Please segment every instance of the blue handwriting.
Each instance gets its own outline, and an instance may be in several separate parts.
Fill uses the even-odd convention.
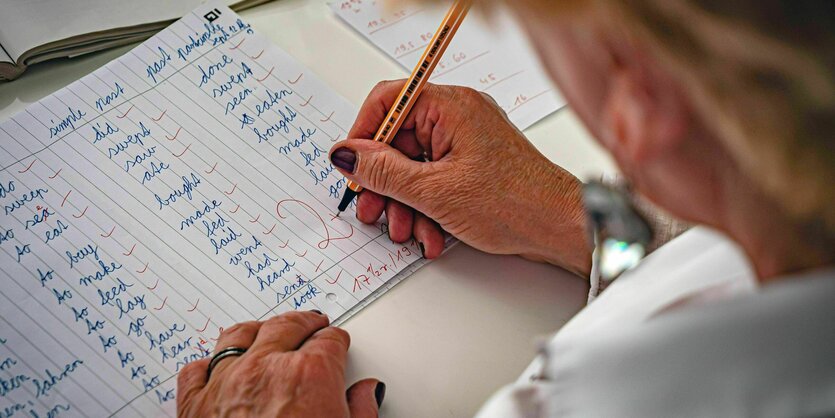
[[[105,106],[106,107],[112,103],[124,93],[124,89],[120,86],[118,82],[115,82],[115,90],[111,92],[104,97],[96,99],[95,104],[96,108],[100,111],[103,111]]]
[[[73,109],[68,107],[69,114],[57,123],[52,119],[50,119],[50,123],[55,125],[49,128],[50,134],[50,139],[58,135],[65,130],[69,129],[74,130],[75,128],[75,123],[82,119],[85,115],[87,114],[79,109]]]

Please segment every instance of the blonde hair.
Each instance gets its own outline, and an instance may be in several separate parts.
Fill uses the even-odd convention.
[[[810,0],[781,1],[773,0],[630,0],[621,2],[598,0],[596,4],[610,17],[617,16],[628,30],[649,41],[650,47],[679,74],[688,93],[702,117],[715,122],[717,133],[746,172],[799,220],[816,224],[824,223],[830,232],[835,232],[835,7],[831,2]]]
[[[709,121],[743,170],[800,222],[815,225],[825,225],[829,235],[835,234],[835,7],[832,2],[810,0],[513,0],[525,1],[538,12],[556,15],[579,11],[590,12],[624,28],[629,36],[646,42],[654,55],[678,74],[699,115]]]

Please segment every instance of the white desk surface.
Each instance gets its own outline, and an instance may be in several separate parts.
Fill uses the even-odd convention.
[[[386,417],[471,417],[494,391],[515,379],[534,356],[536,338],[554,332],[584,305],[587,287],[584,281],[552,266],[528,262],[517,257],[487,255],[460,244],[435,262],[425,267],[346,323],[344,327],[353,337],[347,376],[349,381],[372,376],[387,382],[387,395],[380,415]],[[408,73],[345,25],[330,12],[323,0],[281,0],[241,13],[254,27],[314,71],[328,84],[358,106],[378,80],[405,78]],[[582,179],[613,169],[611,161],[592,140],[572,113],[565,108],[526,131],[526,135],[544,154]],[[74,59],[55,61],[31,67],[20,79],[10,83],[0,83],[0,122],[7,119],[28,105],[65,86],[126,52],[130,46]]]

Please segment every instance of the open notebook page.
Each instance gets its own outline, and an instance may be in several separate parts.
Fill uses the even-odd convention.
[[[187,363],[209,356],[220,329],[241,321],[265,318],[284,311],[319,309],[335,320],[421,256],[414,243],[393,244],[381,228],[359,224],[351,211],[338,218],[333,215],[346,181],[328,163],[326,152],[334,140],[345,135],[356,110],[319,81],[315,75],[257,34],[230,9],[215,5],[201,7],[125,55],[0,124],[0,328],[1,407],[46,417],[49,412],[62,416],[129,416],[172,415],[176,373]]]
[[[480,13],[471,12],[464,21],[431,78],[433,83],[467,86],[491,95],[507,113],[511,121],[520,129],[525,129],[566,104],[542,71],[541,66],[518,25],[504,9],[498,9],[488,22]],[[347,0],[330,2],[331,8],[337,15],[388,55],[410,71],[414,68],[444,17],[449,3],[442,3],[439,8],[428,5],[409,5],[384,12],[384,1]]]
[[[7,61],[14,62],[27,51],[45,44],[80,35],[95,33],[91,39],[103,36],[102,32],[121,29],[126,33],[134,33],[142,31],[130,27],[171,20],[182,16],[202,2],[198,0],[182,0],[178,1],[158,0],[131,1],[125,0],[79,0],[69,1],[35,0],[17,1],[0,1],[0,43],[12,59]],[[224,3],[231,5],[249,3],[249,1],[225,0]]]

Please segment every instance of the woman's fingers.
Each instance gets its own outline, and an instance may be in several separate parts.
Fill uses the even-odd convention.
[[[338,361],[339,366],[344,368],[347,360],[347,354],[350,344],[350,337],[348,333],[340,328],[332,327],[327,327],[320,330],[315,333],[303,343],[299,350],[301,352],[323,354]]]
[[[225,329],[221,332],[215,347],[215,354],[225,349],[232,347],[244,348],[245,349],[251,346],[255,339],[262,322],[257,321],[249,321],[247,322],[239,323]]]
[[[384,399],[386,390],[385,384],[375,379],[364,379],[351,386],[346,393],[350,414],[352,418],[377,418],[379,409]]]
[[[393,242],[400,243],[408,241],[412,236],[414,213],[413,209],[395,200],[389,199],[386,205],[386,213],[390,238]]]
[[[177,397],[176,401],[178,406],[185,406],[193,401],[194,397],[207,383],[208,372],[208,368],[211,358],[205,358],[200,360],[189,363],[180,371],[177,377]]]
[[[361,106],[354,124],[347,135],[351,138],[372,138],[376,133],[389,111],[396,98],[406,81],[405,79],[391,81],[381,81],[371,91]]]
[[[262,323],[258,321],[250,321],[237,324],[222,331],[218,339],[217,345],[215,347],[215,354],[225,349],[233,347],[248,349],[253,345]],[[231,357],[223,360],[218,363],[213,370],[213,374],[219,374],[237,360],[237,357]]]
[[[249,351],[258,351],[265,350],[271,352],[275,351],[284,352],[296,350],[306,340],[317,331],[330,325],[327,315],[311,311],[306,312],[290,312],[276,316],[264,321]]]
[[[421,213],[416,212],[414,218],[413,234],[421,249],[423,256],[428,259],[434,259],[441,255],[444,249],[444,238],[442,229],[437,223]]]
[[[370,190],[363,190],[357,198],[356,217],[362,222],[366,224],[374,224],[381,216],[386,206],[386,198]]]
[[[394,139],[390,145],[411,159],[422,161],[422,158],[426,150],[418,141],[413,130],[405,130],[401,129],[396,135]]]

